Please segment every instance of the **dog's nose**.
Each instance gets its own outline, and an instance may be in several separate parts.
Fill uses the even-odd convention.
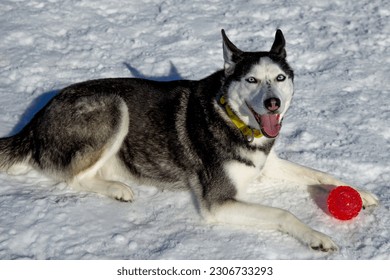
[[[272,112],[274,112],[279,109],[281,104],[281,100],[278,98],[273,97],[265,100],[264,103],[265,108]]]

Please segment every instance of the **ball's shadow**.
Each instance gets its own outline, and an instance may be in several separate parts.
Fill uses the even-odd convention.
[[[329,194],[335,187],[336,186],[330,185],[312,185],[308,186],[308,191],[312,199],[323,212],[330,216],[332,216],[329,211],[328,208],[327,201]]]

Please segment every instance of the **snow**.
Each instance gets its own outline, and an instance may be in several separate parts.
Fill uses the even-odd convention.
[[[201,218],[190,194],[185,192],[162,192],[153,187],[135,186],[136,200],[132,203],[121,203],[95,194],[74,192],[62,184],[56,184],[34,171],[22,176],[10,176],[0,172],[0,259],[390,259],[390,204],[389,129],[390,111],[388,74],[390,70],[390,7],[387,0],[273,1],[254,0],[238,1],[208,0],[125,1],[119,0],[2,0],[0,4],[0,134],[3,138],[17,131],[61,88],[75,82],[104,77],[133,76],[160,80],[181,79],[200,79],[223,67],[220,29],[224,28],[232,41],[241,49],[251,51],[270,49],[276,28],[281,28],[286,36],[288,59],[296,73],[294,102],[284,121],[284,126],[275,150],[284,158],[331,173],[355,186],[371,191],[379,197],[381,205],[372,211],[364,211],[353,221],[341,222],[325,214],[316,200],[316,195],[305,187],[274,182],[254,182],[247,192],[252,201],[288,209],[310,226],[331,236],[340,247],[338,252],[329,254],[312,251],[291,237],[275,231],[260,231],[255,229],[207,224]]]

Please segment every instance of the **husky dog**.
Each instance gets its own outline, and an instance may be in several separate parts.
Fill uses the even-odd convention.
[[[188,187],[193,193],[200,207],[201,214],[217,222],[256,227],[260,229],[274,229],[290,234],[313,249],[324,251],[334,251],[338,247],[328,236],[312,229],[286,210],[246,202],[241,198],[247,184],[257,178],[268,177],[295,182],[301,185],[347,185],[327,174],[278,158],[271,149],[280,131],[283,118],[290,104],[293,94],[293,72],[286,60],[285,40],[281,30],[277,30],[273,44],[269,52],[244,52],[237,48],[222,30],[224,63],[223,69],[199,81],[184,80],[161,82],[132,78],[117,78],[93,80],[72,85],[64,89],[56,96],[15,136],[0,139],[0,169],[15,174],[25,172],[31,168],[36,169],[58,181],[66,182],[74,189],[99,193],[123,201],[132,201],[134,196],[129,184],[133,182],[175,187]],[[365,207],[378,205],[375,195],[359,190]]]

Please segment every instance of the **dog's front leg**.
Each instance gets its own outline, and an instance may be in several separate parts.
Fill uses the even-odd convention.
[[[336,244],[326,235],[312,229],[303,223],[291,213],[285,210],[277,208],[254,204],[237,201],[232,199],[221,203],[215,204],[210,207],[210,212],[217,223],[218,222],[236,225],[247,226],[253,228],[272,230],[277,230],[291,235],[300,241],[313,249],[327,252],[330,251],[336,251],[338,248]]]
[[[291,213],[282,209],[245,202],[237,198],[240,187],[241,180],[231,174],[230,169],[237,165],[228,165],[223,168],[219,164],[215,164],[211,167],[206,169],[196,177],[190,177],[189,184],[198,200],[200,208],[204,217],[213,222],[237,225],[260,229],[273,230],[278,230],[293,236],[303,243],[316,250],[327,251],[333,251],[338,249],[335,243],[326,235],[310,228],[302,222]],[[245,167],[241,167],[241,173],[245,171]],[[250,169],[256,169],[250,166],[246,167]],[[246,174],[252,174],[248,170]]]
[[[279,158],[272,150],[267,159],[267,161],[262,171],[262,176],[284,180],[304,185],[331,185],[335,186],[346,185],[350,185],[340,180],[327,173],[323,172],[307,167]],[[363,207],[377,206],[379,203],[378,198],[374,194],[354,188],[359,192],[363,201]]]

